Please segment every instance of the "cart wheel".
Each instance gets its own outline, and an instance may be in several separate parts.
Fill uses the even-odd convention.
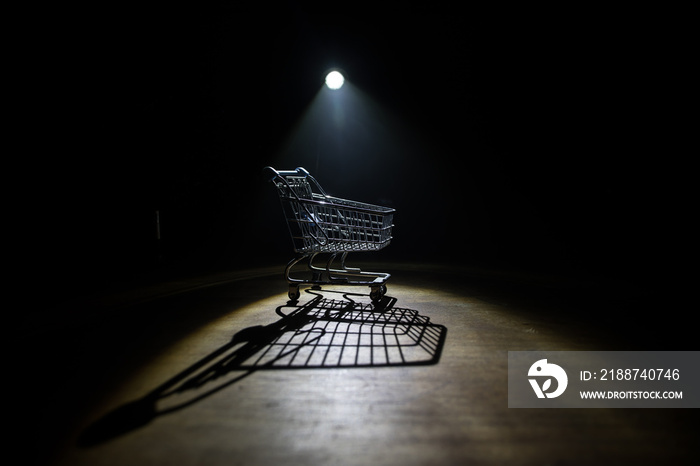
[[[382,290],[380,287],[373,287],[371,288],[370,297],[372,301],[372,302],[376,303],[380,301],[383,295]]]
[[[297,301],[299,299],[300,295],[299,287],[294,285],[290,285],[288,293],[288,297],[293,301]]]

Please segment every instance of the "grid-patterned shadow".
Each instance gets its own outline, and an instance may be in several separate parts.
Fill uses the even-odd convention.
[[[372,304],[359,302],[367,297],[350,293],[309,291],[315,297],[301,306],[288,304],[275,310],[282,318],[268,325],[246,328],[236,333],[230,341],[192,364],[139,399],[121,406],[86,428],[79,440],[79,445],[88,446],[103,442],[129,431],[146,425],[156,417],[183,409],[226,388],[259,370],[280,369],[399,366],[434,364],[438,362],[446,335],[446,327],[431,323],[428,317],[420,315],[418,311],[394,306],[396,299],[385,296],[381,302]]]
[[[432,364],[438,362],[446,332],[445,326],[431,323],[429,318],[412,309],[355,302],[346,293],[343,300],[323,296],[311,301],[310,305],[294,308],[287,314],[283,313],[289,305],[277,310],[284,318],[298,321],[303,315],[303,325],[287,327],[239,365],[240,369],[267,368],[306,368],[384,366],[424,364]]]

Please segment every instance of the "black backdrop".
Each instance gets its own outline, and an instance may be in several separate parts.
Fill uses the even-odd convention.
[[[637,17],[627,12],[528,12],[484,16],[471,12],[410,13],[397,16],[310,13],[292,3],[262,14],[223,6],[37,11],[26,33],[27,53],[21,52],[22,95],[30,124],[22,171],[27,177],[18,199],[31,196],[28,261],[53,277],[82,285],[97,285],[165,267],[239,267],[287,261],[292,251],[272,187],[259,178],[263,166],[314,168],[315,155],[287,145],[321,87],[324,71],[335,65],[344,69],[352,86],[371,104],[352,116],[364,130],[362,143],[347,135],[342,147],[357,147],[340,158],[324,152],[317,176],[329,193],[343,197],[396,206],[395,242],[381,254],[381,259],[502,264],[528,268],[593,272],[644,280],[689,253],[685,240],[691,212],[683,207],[689,196],[687,150],[678,144],[689,128],[688,60],[683,29],[652,12]],[[156,241],[156,210],[160,215],[162,240]]]

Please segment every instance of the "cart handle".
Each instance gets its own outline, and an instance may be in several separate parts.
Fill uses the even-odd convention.
[[[298,167],[294,170],[277,170],[272,167],[268,166],[263,169],[263,176],[268,181],[272,181],[277,178],[278,178],[288,185],[285,177],[292,176],[300,176],[309,179],[315,185],[318,190],[328,201],[332,203],[328,195],[316,180],[307,170],[302,167]]]
[[[295,176],[300,176],[307,177],[311,175],[307,170],[302,167],[298,167],[294,170],[277,170],[272,167],[268,166],[263,169],[263,175],[267,181],[271,181],[278,177]]]

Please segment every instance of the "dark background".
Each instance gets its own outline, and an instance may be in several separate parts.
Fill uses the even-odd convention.
[[[286,262],[293,254],[274,189],[259,176],[266,164],[285,170],[301,165],[313,171],[316,154],[295,151],[286,145],[322,85],[325,70],[337,65],[372,106],[349,116],[362,130],[362,138],[348,133],[341,138],[342,158],[326,151],[315,175],[331,195],[396,207],[394,242],[376,257],[385,260],[476,264],[617,278],[655,286],[689,256],[688,228],[695,211],[686,208],[692,186],[687,149],[679,143],[690,128],[689,55],[686,30],[671,16],[636,11],[511,11],[485,15],[466,10],[379,16],[361,13],[323,14],[288,2],[263,13],[227,6],[108,7],[34,12],[17,41],[22,45],[19,95],[29,130],[19,154],[25,180],[14,197],[30,220],[22,225],[25,262],[41,273],[57,295],[69,295],[132,280],[151,271],[231,269]],[[156,241],[155,211],[160,213],[162,240]],[[328,135],[320,125],[316,149]]]

